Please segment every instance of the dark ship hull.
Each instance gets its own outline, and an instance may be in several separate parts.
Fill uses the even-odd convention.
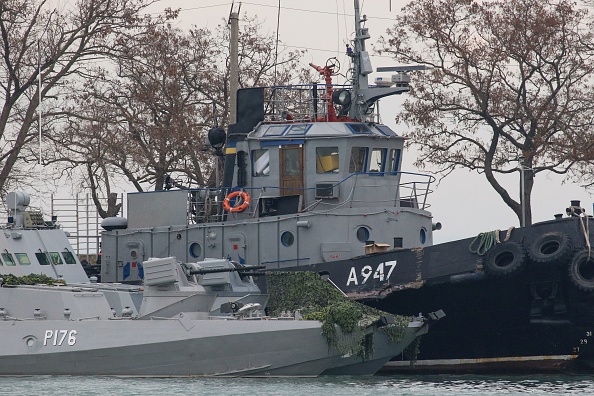
[[[585,217],[573,217],[541,223],[512,231],[508,241],[503,241],[506,232],[500,232],[501,242],[483,256],[470,252],[472,238],[416,249],[400,249],[336,262],[287,268],[291,270],[310,270],[326,273],[337,286],[352,298],[394,314],[410,315],[442,309],[448,316],[435,324],[421,342],[419,355],[415,364],[411,365],[406,357],[391,361],[383,370],[402,372],[476,373],[487,372],[547,372],[556,371],[591,372],[594,367],[594,358],[590,347],[594,328],[594,261],[587,258],[587,246],[588,225]],[[473,248],[479,244],[475,239]]]

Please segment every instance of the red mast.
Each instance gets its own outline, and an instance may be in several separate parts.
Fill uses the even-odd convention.
[[[339,121],[335,111],[334,106],[332,102],[332,95],[333,91],[332,82],[332,76],[334,73],[334,66],[333,64],[322,67],[316,65],[312,63],[309,63],[310,66],[317,70],[320,74],[324,76],[326,85],[327,116],[327,121],[334,122]]]

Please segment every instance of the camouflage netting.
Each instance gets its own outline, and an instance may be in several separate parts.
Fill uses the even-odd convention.
[[[53,278],[49,277],[45,275],[36,274],[32,274],[24,276],[17,276],[10,274],[0,274],[0,276],[3,280],[3,285],[33,285],[37,284],[54,285],[58,284],[65,285],[65,282],[62,280],[57,280]]]
[[[382,327],[377,330],[386,333],[392,342],[400,342],[408,324],[413,318],[390,314],[347,299],[335,288],[316,273],[312,272],[266,272],[268,293],[270,297],[268,305],[268,314],[272,316],[278,316],[284,311],[293,311],[300,310],[304,319],[318,320],[323,322],[322,330],[330,346],[334,346],[342,353],[347,353],[367,359],[373,355],[373,339],[365,335],[365,328],[376,321],[383,315],[394,318],[394,324]],[[405,350],[405,357],[414,360],[418,351],[418,338]],[[338,332],[336,326],[340,328]]]

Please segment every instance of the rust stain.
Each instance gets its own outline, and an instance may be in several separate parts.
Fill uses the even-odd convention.
[[[408,284],[388,285],[381,290],[377,290],[355,291],[346,293],[348,297],[353,299],[368,298],[375,298],[382,299],[386,297],[391,293],[403,290],[410,289],[418,289],[424,285],[425,281],[419,280],[421,281],[417,281],[406,283]]]

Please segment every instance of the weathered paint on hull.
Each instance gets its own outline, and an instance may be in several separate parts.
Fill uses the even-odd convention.
[[[524,371],[528,372],[571,371],[594,371],[594,358],[586,349],[594,340],[594,292],[580,291],[567,275],[571,257],[565,263],[553,265],[529,261],[524,271],[508,276],[494,277],[483,272],[482,257],[470,252],[469,246],[473,238],[420,249],[405,249],[368,255],[349,260],[305,266],[285,268],[289,270],[309,270],[328,273],[331,280],[350,297],[393,314],[410,315],[443,309],[447,316],[432,326],[431,332],[422,338],[418,359],[424,363],[411,368],[407,365],[392,365],[389,370],[412,371],[454,372],[467,373]],[[585,248],[585,236],[578,218],[565,218],[511,231],[511,240],[522,244],[526,250],[543,234],[553,232],[563,232],[571,238],[574,250]],[[554,356],[571,357],[555,361]],[[590,220],[590,228],[594,230],[594,221]]]
[[[561,371],[565,371],[570,364],[577,358],[577,355],[565,355],[563,356],[541,356],[519,357],[507,357],[487,359],[462,359],[426,360],[417,360],[412,366],[409,362],[393,360],[387,363],[379,372],[386,374],[389,373],[413,373],[436,374],[491,374],[495,372],[509,374],[522,374],[557,373]]]

